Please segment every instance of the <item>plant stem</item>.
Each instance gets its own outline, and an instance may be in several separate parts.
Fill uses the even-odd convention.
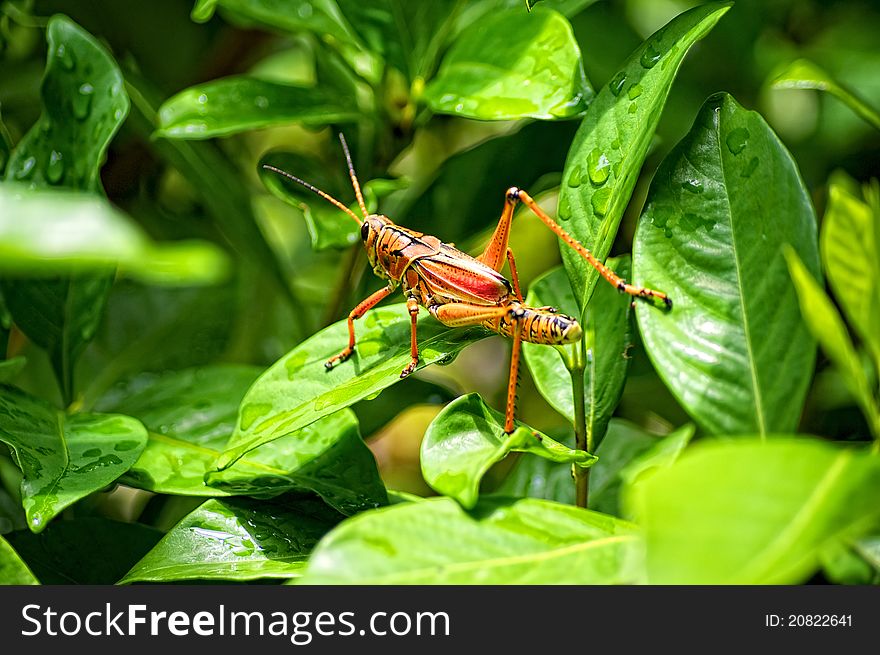
[[[575,426],[576,449],[590,452],[592,445],[588,443],[588,437],[586,423],[584,384],[585,358],[583,351],[583,340],[576,348],[576,355],[569,369],[571,377],[575,418],[574,428]],[[578,507],[586,508],[588,504],[590,469],[574,465],[574,473],[576,488],[576,503]]]

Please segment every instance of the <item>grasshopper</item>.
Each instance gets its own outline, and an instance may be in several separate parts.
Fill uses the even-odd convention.
[[[666,310],[672,307],[671,299],[665,293],[629,284],[617,275],[547,215],[526,191],[512,186],[506,191],[503,210],[498,224],[484,251],[477,257],[473,257],[438,239],[397,225],[385,215],[368,213],[344,135],[339,134],[349,174],[362,217],[358,216],[343,203],[298,177],[266,163],[263,168],[285,177],[303,186],[337,207],[360,225],[360,235],[372,269],[377,276],[388,281],[387,285],[358,304],[348,315],[349,344],[324,364],[327,370],[348,359],[356,348],[354,322],[401,286],[411,321],[410,362],[399,375],[404,379],[418,367],[417,319],[420,307],[424,307],[432,316],[448,327],[482,326],[513,340],[505,420],[505,433],[513,432],[522,341],[550,345],[572,344],[581,339],[583,331],[576,319],[561,313],[552,307],[530,307],[523,302],[514,255],[508,244],[515,206],[521,202],[564,242],[584,258],[606,280],[622,292]],[[511,280],[500,274],[505,262],[509,265]]]

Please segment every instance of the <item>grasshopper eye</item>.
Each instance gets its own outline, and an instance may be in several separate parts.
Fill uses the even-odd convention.
[[[361,226],[360,232],[362,240],[365,241],[367,240],[370,230],[368,223],[364,221]]]

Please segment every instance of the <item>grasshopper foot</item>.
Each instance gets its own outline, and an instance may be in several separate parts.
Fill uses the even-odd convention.
[[[349,359],[353,352],[355,348],[347,348],[341,352],[333,357],[326,361],[324,365],[326,370],[329,371],[333,369],[337,363],[341,363]]]
[[[413,359],[409,365],[401,371],[400,375],[400,379],[404,379],[414,372],[418,365],[418,359]]]

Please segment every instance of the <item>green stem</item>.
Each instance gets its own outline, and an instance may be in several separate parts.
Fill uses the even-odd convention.
[[[589,443],[590,437],[587,433],[585,404],[584,385],[585,359],[582,342],[575,346],[575,356],[568,367],[571,376],[575,419],[574,425],[577,450],[592,452],[593,444]],[[576,490],[576,505],[583,508],[587,508],[588,504],[589,482],[591,469],[575,466],[574,471]]]

